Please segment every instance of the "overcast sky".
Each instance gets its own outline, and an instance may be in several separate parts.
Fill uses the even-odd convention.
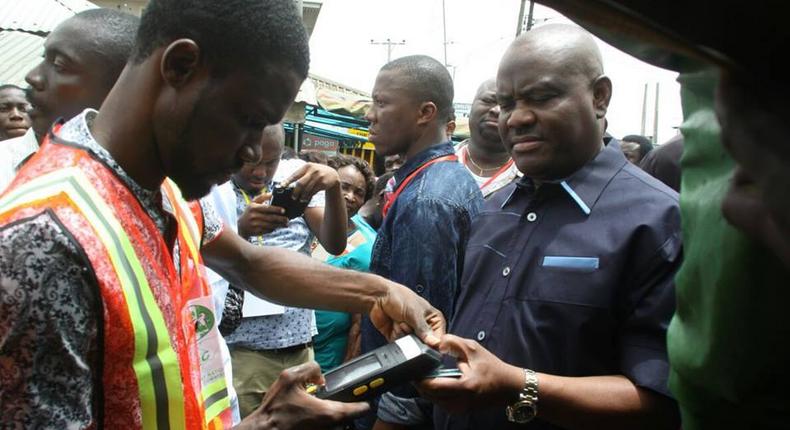
[[[311,72],[370,93],[378,70],[387,60],[387,46],[370,44],[370,40],[383,41],[388,38],[398,42],[405,40],[407,44],[393,47],[392,58],[415,54],[425,54],[444,62],[441,0],[323,0],[323,6],[311,39]],[[470,103],[478,85],[487,78],[494,76],[501,56],[516,34],[520,0],[446,0],[447,60],[455,81],[455,102]],[[613,96],[608,113],[609,131],[617,137],[640,133],[644,87],[648,84],[648,108],[645,134],[652,135],[656,82],[660,87],[658,142],[663,142],[675,135],[682,119],[677,74],[644,63],[596,39],[603,54],[605,72],[613,81]],[[537,4],[534,15],[538,23],[571,23],[563,15]]]

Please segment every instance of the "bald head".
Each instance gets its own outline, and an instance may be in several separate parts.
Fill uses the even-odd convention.
[[[496,87],[496,78],[491,78],[481,83],[476,92],[475,97],[476,100],[482,98],[487,93],[491,91],[495,91]]]
[[[470,145],[474,146],[476,153],[497,154],[501,154],[505,151],[496,125],[500,111],[496,98],[496,82],[495,78],[490,78],[482,83],[478,88],[471,106],[469,114],[469,126],[471,138]]]
[[[548,25],[533,30],[516,39],[507,50],[500,63],[497,76],[497,99],[500,105],[499,130],[505,144],[519,169],[526,175],[539,180],[551,180],[567,177],[595,157],[602,149],[603,124],[612,90],[611,81],[604,75],[601,55],[594,40],[586,31],[572,25]]]
[[[506,53],[505,57],[529,50],[532,55],[539,55],[556,64],[561,64],[571,72],[579,74],[590,79],[594,79],[604,74],[603,62],[600,51],[595,41],[588,32],[577,26],[562,24],[553,24],[536,28],[523,34],[512,42]]]

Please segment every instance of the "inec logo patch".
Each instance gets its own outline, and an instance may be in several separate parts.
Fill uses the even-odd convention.
[[[191,314],[195,325],[196,336],[199,339],[206,335],[214,327],[215,319],[212,310],[201,305],[194,305],[190,307]]]

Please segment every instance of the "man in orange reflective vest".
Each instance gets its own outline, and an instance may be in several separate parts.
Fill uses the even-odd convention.
[[[200,260],[236,284],[275,301],[306,307],[323,307],[353,312],[366,312],[386,335],[399,334],[408,325],[432,345],[445,326],[441,314],[404,287],[375,276],[338,271],[287,251],[252,246],[222,227],[210,207],[199,208],[184,201],[205,195],[213,183],[222,182],[245,161],[255,161],[260,155],[256,146],[264,125],[279,122],[308,71],[307,37],[291,2],[246,0],[230,4],[211,0],[153,0],[144,13],[133,56],[99,112],[90,110],[57,127],[0,198],[0,281],[0,396],[4,419],[22,427],[117,428],[223,428],[229,426],[227,390],[216,357],[216,325]],[[366,410],[366,405],[321,401],[306,394],[303,385],[322,380],[314,363],[286,371],[272,387],[258,410],[240,425],[249,428],[314,428],[335,423]],[[294,194],[313,188],[312,178],[300,178]]]

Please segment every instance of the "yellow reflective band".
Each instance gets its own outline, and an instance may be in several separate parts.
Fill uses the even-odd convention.
[[[105,248],[121,285],[134,332],[135,351],[133,367],[137,378],[144,429],[159,429],[168,428],[179,429],[185,426],[183,390],[179,364],[175,353],[171,346],[166,325],[152,293],[145,274],[126,233],[108,205],[98,197],[98,192],[78,168],[69,168],[55,171],[37,178],[10,192],[0,200],[0,214],[24,205],[63,194],[69,198],[94,229]]]
[[[199,252],[198,247],[201,240],[202,234],[198,231],[198,227],[193,215],[188,205],[184,200],[177,185],[167,177],[163,185],[168,189],[169,194],[173,196],[170,200],[176,200],[170,202],[175,211],[177,204],[180,212],[184,214],[182,217],[177,217],[179,228],[186,240],[188,249],[192,258],[196,264],[199,260]]]

